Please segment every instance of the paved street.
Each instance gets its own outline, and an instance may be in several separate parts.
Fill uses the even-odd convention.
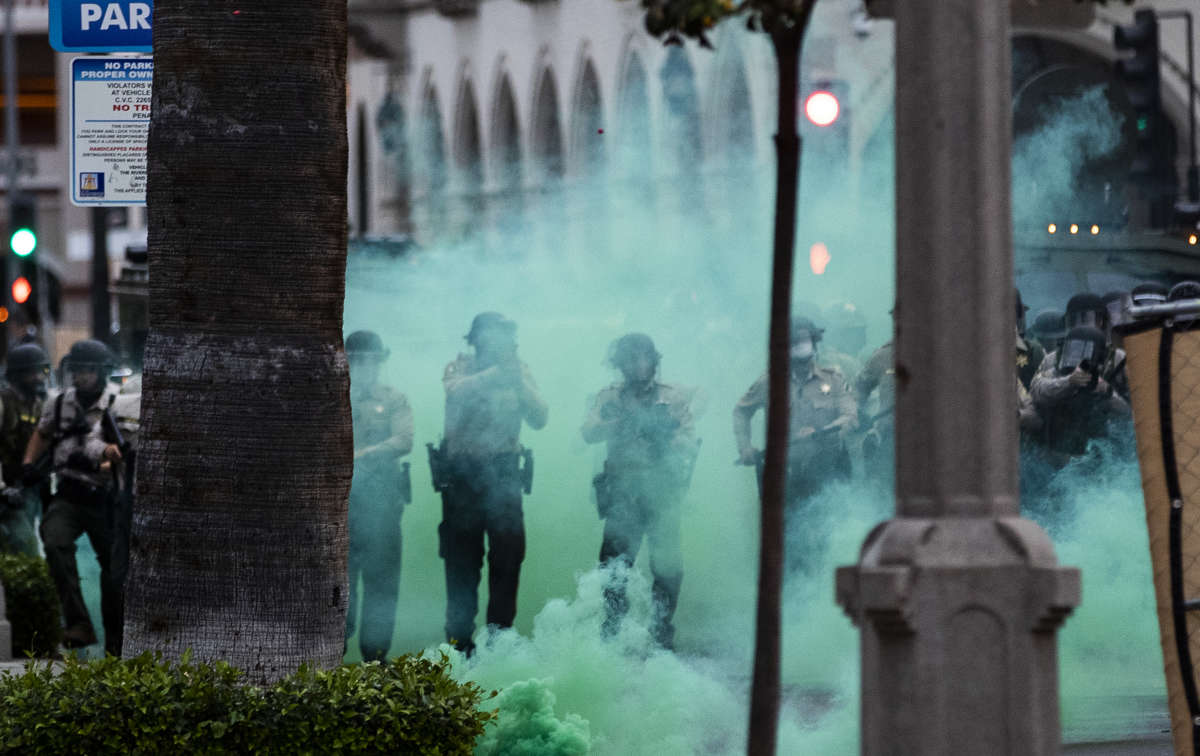
[[[1165,734],[1156,739],[1117,742],[1078,744],[1071,744],[1064,746],[1062,753],[1077,756],[1169,756],[1173,751],[1169,735]]]

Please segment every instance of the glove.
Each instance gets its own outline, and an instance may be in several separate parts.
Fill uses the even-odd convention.
[[[4,503],[8,508],[16,510],[23,509],[25,505],[25,501],[23,489],[13,486],[4,489],[0,494]]]

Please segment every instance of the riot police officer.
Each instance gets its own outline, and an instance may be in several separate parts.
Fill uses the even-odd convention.
[[[863,366],[863,351],[867,344],[866,319],[854,303],[847,301],[833,303],[826,309],[825,320],[828,326],[823,339],[822,360],[828,366],[836,367],[848,381],[858,375]]]
[[[447,366],[442,379],[446,395],[444,436],[440,449],[430,449],[434,485],[443,495],[443,519],[439,527],[440,555],[444,560],[447,588],[446,638],[466,654],[474,652],[474,627],[486,534],[489,588],[487,623],[491,628],[510,628],[514,621],[520,570],[526,549],[521,493],[531,491],[532,457],[518,442],[522,423],[536,430],[545,426],[549,413],[527,366],[517,355],[516,324],[496,311],[477,314],[465,339],[475,352],[461,355]]]
[[[101,419],[117,397],[118,387],[106,381],[116,359],[104,343],[89,339],[73,344],[65,361],[72,375],[72,386],[44,405],[42,415],[25,451],[22,470],[26,484],[35,481],[34,463],[49,451],[58,487],[46,510],[40,529],[49,569],[59,595],[66,627],[62,642],[69,648],[95,644],[96,636],[81,593],[75,555],[75,541],[86,532],[101,568],[101,608],[107,648],[120,637],[122,618],[122,594],[110,571],[113,544],[111,519],[114,479],[109,469],[120,464],[123,457],[118,444],[105,433]]]
[[[41,506],[37,487],[25,488],[21,483],[21,469],[24,452],[40,418],[45,395],[45,381],[50,369],[49,357],[41,347],[31,342],[13,347],[8,353],[5,370],[6,383],[0,390],[0,471],[4,487],[0,495],[0,551],[38,555],[38,543],[32,523]]]
[[[804,510],[805,504],[830,481],[850,478],[851,464],[846,442],[849,435],[858,426],[857,403],[845,379],[837,369],[817,364],[817,348],[823,332],[809,318],[799,317],[793,321],[791,329],[789,452],[787,490],[787,515],[792,521]],[[761,465],[761,455],[751,444],[750,423],[755,413],[767,405],[767,375],[763,374],[749,389],[733,409],[733,425],[741,465]],[[794,543],[788,552],[789,565],[795,567],[811,567],[821,547],[813,526],[807,523],[802,529],[803,543]]]
[[[350,387],[354,437],[354,473],[349,503],[349,603],[346,622],[346,640],[354,634],[360,604],[358,584],[362,580],[362,615],[359,644],[363,659],[381,661],[386,658],[394,630],[401,564],[401,518],[404,507],[412,500],[408,464],[400,461],[413,448],[413,415],[405,395],[378,380],[381,368],[390,354],[377,333],[361,330],[348,335],[345,344],[350,370]]]
[[[1043,347],[1046,353],[1054,352],[1058,350],[1066,336],[1066,328],[1064,316],[1061,312],[1050,310],[1044,310],[1039,312],[1029,330],[1033,336]]]
[[[1127,395],[1127,381],[1124,374],[1125,355],[1123,350],[1113,349],[1109,338],[1111,321],[1108,307],[1100,296],[1088,293],[1075,294],[1068,302],[1064,316],[1064,323],[1068,331],[1080,327],[1094,328],[1105,336],[1104,361],[1099,365],[1094,365],[1105,389],[1111,386],[1118,388],[1122,394]],[[1067,376],[1059,372],[1060,361],[1058,353],[1047,353],[1029,387],[1030,394],[1039,411],[1044,415],[1043,408],[1057,403],[1075,392]]]
[[[1038,411],[1042,418],[1045,443],[1059,465],[1066,463],[1070,457],[1085,454],[1089,440],[1106,436],[1109,420],[1129,416],[1129,407],[1113,390],[1110,384],[1102,377],[1101,372],[1108,359],[1108,343],[1104,331],[1090,326],[1076,326],[1069,331],[1060,351],[1056,353],[1055,375],[1063,387],[1041,392],[1040,399],[1035,397]]]
[[[1026,314],[1029,308],[1023,302],[1019,289],[1015,289],[1016,314],[1016,355],[1015,362],[1019,379],[1024,388],[1028,389],[1045,356],[1045,351],[1042,345],[1034,338],[1027,334],[1026,323]]]
[[[599,559],[602,566],[620,562],[627,568],[632,567],[644,537],[648,540],[654,604],[654,638],[665,648],[673,648],[674,632],[673,619],[682,582],[681,503],[688,487],[698,448],[690,406],[692,393],[657,380],[660,357],[650,336],[632,332],[617,339],[610,351],[609,363],[621,372],[623,380],[599,392],[580,432],[587,443],[606,443],[607,457],[603,472],[594,479],[599,514],[605,523]],[[628,608],[622,574],[616,574],[606,590],[605,633],[612,633]]]
[[[874,351],[855,379],[854,386],[860,425],[866,428],[861,447],[865,475],[869,479],[880,482],[886,481],[894,470],[895,392],[894,343],[889,341]],[[867,409],[872,395],[877,398],[872,412]]]

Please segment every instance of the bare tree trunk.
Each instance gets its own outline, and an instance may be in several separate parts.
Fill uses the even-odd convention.
[[[127,600],[125,646],[130,655],[149,649],[177,659],[189,648],[197,659],[224,659],[262,680],[278,678],[306,661],[329,667],[341,662],[346,602],[346,506],[353,463],[347,368],[341,338],[346,250],[346,0],[259,0],[241,5],[198,0],[159,0],[155,9],[155,63],[148,174],[150,297],[150,331],[146,349],[140,463]]]
[[[800,51],[812,4],[807,4],[794,26],[778,21],[769,29],[778,67],[777,132],[777,172],[769,349],[767,418],[765,460],[761,492],[760,558],[755,654],[751,696],[748,747],[749,756],[768,756],[776,752],[780,689],[781,624],[784,536],[784,506],[790,413],[789,364],[791,296],[793,279],[796,212],[801,144],[797,129],[797,104]]]

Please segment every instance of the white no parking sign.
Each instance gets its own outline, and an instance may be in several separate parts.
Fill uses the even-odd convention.
[[[112,206],[144,205],[146,196],[146,146],[150,119],[153,60],[150,56],[133,57],[80,57],[72,60],[72,117],[71,200],[75,205]]]

